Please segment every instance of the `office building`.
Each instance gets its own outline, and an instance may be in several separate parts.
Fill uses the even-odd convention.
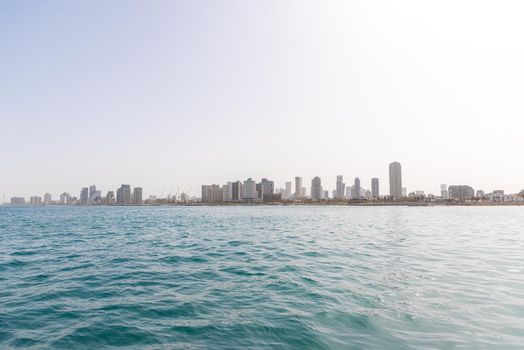
[[[222,189],[219,185],[213,184],[211,185],[202,185],[202,202],[213,203],[217,202],[221,202],[223,198],[223,194]]]
[[[234,201],[238,201],[242,200],[243,186],[241,181],[237,181],[233,183],[232,184],[232,200]]]
[[[441,198],[446,199],[450,198],[449,197],[448,186],[446,184],[442,184],[440,185],[441,189]]]
[[[133,190],[133,204],[138,205],[142,205],[143,203],[143,196],[142,192],[143,192],[141,187],[135,187]]]
[[[60,204],[64,204],[63,205],[67,204],[71,204],[72,200],[72,198],[69,193],[68,193],[65,192],[60,195]]]
[[[131,190],[130,185],[124,184],[122,184],[120,188],[117,191],[117,198],[116,203],[119,205],[126,205],[131,203]]]
[[[46,204],[51,204],[52,202],[52,195],[49,193],[45,193],[43,199],[43,203]]]
[[[88,203],[89,197],[89,190],[87,187],[83,187],[81,190],[80,197],[80,204],[85,205],[89,204]]]
[[[248,179],[244,181],[243,186],[243,191],[242,189],[243,194],[242,198],[247,201],[252,201],[258,198],[257,197],[256,185],[255,181],[250,178],[248,178]]]
[[[284,199],[289,200],[291,198],[292,194],[292,182],[288,181],[289,182],[285,182],[285,188],[283,196]]]
[[[42,204],[42,198],[39,196],[31,196],[30,199],[30,204],[33,205],[38,205]]]
[[[345,194],[346,193],[345,197],[346,199],[350,199],[352,198],[353,186],[346,186],[346,190]]]
[[[295,198],[299,198],[303,197],[302,192],[302,187],[303,189],[302,182],[302,178],[300,177],[295,177]]]
[[[115,198],[114,191],[108,191],[106,195],[106,199],[105,201],[107,205],[111,205],[115,204]]]
[[[224,202],[228,202],[233,200],[233,184],[232,182],[228,182],[222,186],[222,199]]]
[[[336,186],[334,198],[337,199],[343,199],[345,194],[345,184],[343,181],[343,176],[338,174],[336,182]]]
[[[270,181],[265,178],[264,177],[261,181],[259,191],[259,198],[264,198],[264,196],[269,196],[273,194],[274,192],[274,182],[272,181]]]
[[[465,185],[450,185],[448,189],[449,198],[456,200],[464,200],[473,198],[475,196],[475,192],[473,188],[471,186]]]
[[[390,195],[393,200],[399,200],[403,197],[402,188],[402,173],[401,164],[398,162],[394,162],[389,165],[389,177],[390,191]]]
[[[377,199],[380,197],[379,188],[379,179],[377,178],[372,178],[371,183],[371,198],[376,199]]]
[[[11,197],[10,202],[11,205],[21,205],[25,204],[25,198],[21,197]]]
[[[353,198],[356,199],[360,199],[361,197],[361,193],[360,180],[357,176],[354,181],[354,185],[353,187],[354,193]]]
[[[311,199],[315,201],[321,200],[322,198],[322,191],[321,180],[319,177],[315,177],[312,179],[311,186]]]

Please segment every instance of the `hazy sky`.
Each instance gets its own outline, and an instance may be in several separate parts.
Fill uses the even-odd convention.
[[[200,196],[200,184],[268,177],[279,187],[299,174],[309,189],[311,177],[320,176],[324,187],[333,190],[337,174],[343,174],[347,183],[360,176],[363,188],[370,188],[370,177],[381,178],[381,192],[388,192],[388,163],[397,160],[402,163],[404,183],[409,189],[438,193],[440,184],[468,184],[487,191],[502,188],[511,193],[524,188],[524,1],[241,1],[0,1],[0,195],[6,196],[69,192],[78,196],[80,187],[96,184],[103,192],[116,189],[121,183],[143,186],[145,195],[183,191]]]

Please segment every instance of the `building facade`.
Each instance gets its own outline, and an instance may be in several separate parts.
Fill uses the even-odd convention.
[[[337,199],[343,199],[345,195],[345,184],[343,181],[343,176],[341,175],[337,175],[336,182],[336,188],[334,192],[334,198]]]
[[[372,178],[371,183],[371,196],[373,199],[377,199],[380,197],[379,186],[379,179],[377,178]]]
[[[295,177],[295,195],[294,193],[295,198],[301,198],[302,196],[302,178],[300,177]]]
[[[116,203],[119,205],[127,205],[131,203],[131,190],[130,185],[124,184],[122,184],[120,188],[117,191],[117,196]]]
[[[395,200],[399,200],[403,197],[402,190],[402,173],[401,164],[398,162],[394,162],[389,165],[389,176],[390,192],[390,196]]]
[[[321,200],[322,198],[322,189],[321,180],[319,177],[315,177],[312,179],[311,186],[311,199],[315,201]]]
[[[456,200],[463,200],[470,199],[475,197],[475,193],[474,189],[470,186],[466,185],[450,185],[448,188],[449,198]]]

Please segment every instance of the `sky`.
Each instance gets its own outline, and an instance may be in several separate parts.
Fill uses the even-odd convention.
[[[350,184],[357,175],[367,189],[373,176],[381,179],[381,193],[388,193],[388,163],[399,160],[403,167],[403,183],[408,189],[439,193],[441,184],[467,184],[482,190],[504,189],[510,193],[524,189],[524,26],[522,1],[243,1],[122,1],[0,1],[0,197],[69,193],[79,196],[80,188],[94,184],[105,193],[123,184],[143,187],[145,195],[186,192],[199,197],[201,185],[264,177],[275,181],[276,188],[300,175],[308,188],[313,177],[321,176],[323,187],[332,191],[339,173]]]

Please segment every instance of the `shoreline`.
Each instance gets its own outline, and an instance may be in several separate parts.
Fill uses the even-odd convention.
[[[297,203],[276,202],[272,203],[172,203],[144,204],[140,205],[132,204],[125,205],[111,204],[80,205],[78,204],[40,204],[36,205],[28,204],[13,204],[7,203],[0,205],[0,207],[230,207],[277,206],[308,206],[353,207],[442,207],[491,207],[524,206],[524,202],[494,202],[480,203],[476,202],[472,203],[465,202],[449,203],[435,203],[425,202],[421,203],[413,202],[370,202],[352,203],[336,202],[332,203],[314,202]]]

